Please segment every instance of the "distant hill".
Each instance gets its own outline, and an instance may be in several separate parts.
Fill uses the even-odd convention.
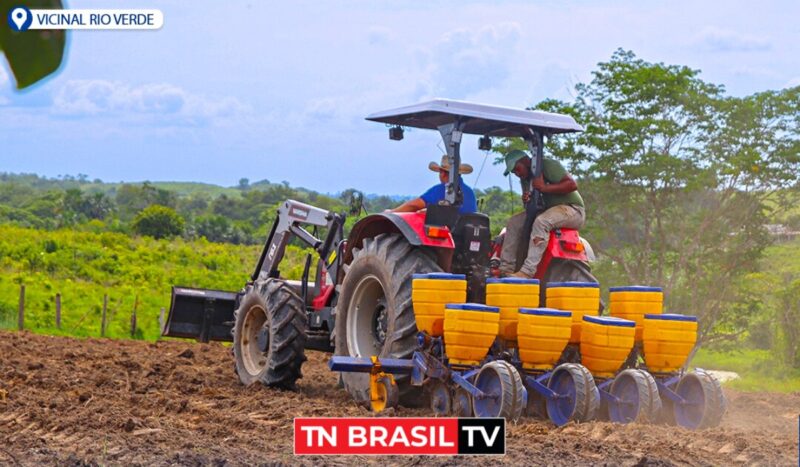
[[[231,187],[224,187],[212,184],[199,182],[147,182],[154,187],[172,192],[180,197],[191,196],[202,193],[212,198],[215,198],[223,194],[229,197],[236,198],[241,197],[242,189]],[[118,187],[124,184],[131,185],[141,185],[146,182],[121,182],[119,183],[90,183],[79,186],[83,191],[91,193],[100,192],[109,195],[115,194]]]
[[[179,197],[193,196],[199,194],[208,196],[213,199],[223,194],[231,198],[240,198],[243,191],[256,190],[265,191],[271,188],[289,186],[285,183],[273,183],[266,179],[250,183],[243,187],[238,186],[226,187],[215,184],[200,182],[162,181],[133,181],[105,182],[99,179],[91,179],[82,173],[77,176],[66,175],[55,178],[42,177],[36,174],[19,173],[21,174],[0,172],[0,183],[9,182],[29,187],[38,190],[66,190],[72,188],[77,188],[87,193],[102,193],[106,195],[113,196],[121,185],[142,185],[146,183],[154,187],[172,192]],[[368,200],[374,200],[380,198],[387,199],[397,203],[410,199],[413,195],[365,193],[364,197]],[[292,187],[295,191],[312,195],[321,195],[337,199],[342,193],[320,193],[304,187]]]

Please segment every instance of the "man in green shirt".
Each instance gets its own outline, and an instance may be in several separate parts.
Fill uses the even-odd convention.
[[[520,178],[522,186],[522,199],[525,204],[530,200],[532,188],[542,193],[545,206],[545,210],[538,215],[533,223],[527,256],[519,271],[515,271],[517,251],[522,247],[527,239],[523,239],[526,216],[524,211],[514,215],[508,220],[501,256],[500,272],[513,277],[533,278],[547,246],[551,229],[562,228],[580,229],[585,223],[584,201],[577,190],[577,183],[559,162],[553,159],[544,158],[541,177],[532,178],[531,159],[524,151],[514,150],[505,155],[506,170],[503,175],[513,173]]]

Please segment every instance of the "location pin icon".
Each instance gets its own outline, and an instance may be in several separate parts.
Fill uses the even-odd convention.
[[[11,11],[10,18],[16,27],[17,31],[21,31],[28,20],[29,14],[27,9],[22,7],[17,7]]]

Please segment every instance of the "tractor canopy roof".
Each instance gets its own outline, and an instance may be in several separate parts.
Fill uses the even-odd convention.
[[[536,111],[439,98],[430,101],[374,113],[366,117],[367,120],[408,127],[437,130],[441,125],[455,122],[458,117],[466,118],[462,132],[470,134],[505,137],[517,137],[528,133],[528,128],[540,131],[545,134],[551,134],[583,131],[583,127],[578,124],[571,116],[541,111]]]

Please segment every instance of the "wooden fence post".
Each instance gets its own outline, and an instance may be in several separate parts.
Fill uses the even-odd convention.
[[[107,310],[108,294],[106,293],[103,298],[102,318],[101,321],[101,337],[105,337],[107,322]]]
[[[18,330],[24,330],[24,313],[25,291],[25,285],[21,283],[20,288],[19,304],[18,313]]]
[[[134,307],[131,316],[131,320],[130,322],[131,326],[130,330],[131,334],[131,338],[135,338],[136,329],[137,325],[137,318],[136,316],[138,304],[138,293],[135,297]]]
[[[57,293],[55,297],[55,308],[56,310],[55,321],[57,329],[61,330],[61,294]]]

